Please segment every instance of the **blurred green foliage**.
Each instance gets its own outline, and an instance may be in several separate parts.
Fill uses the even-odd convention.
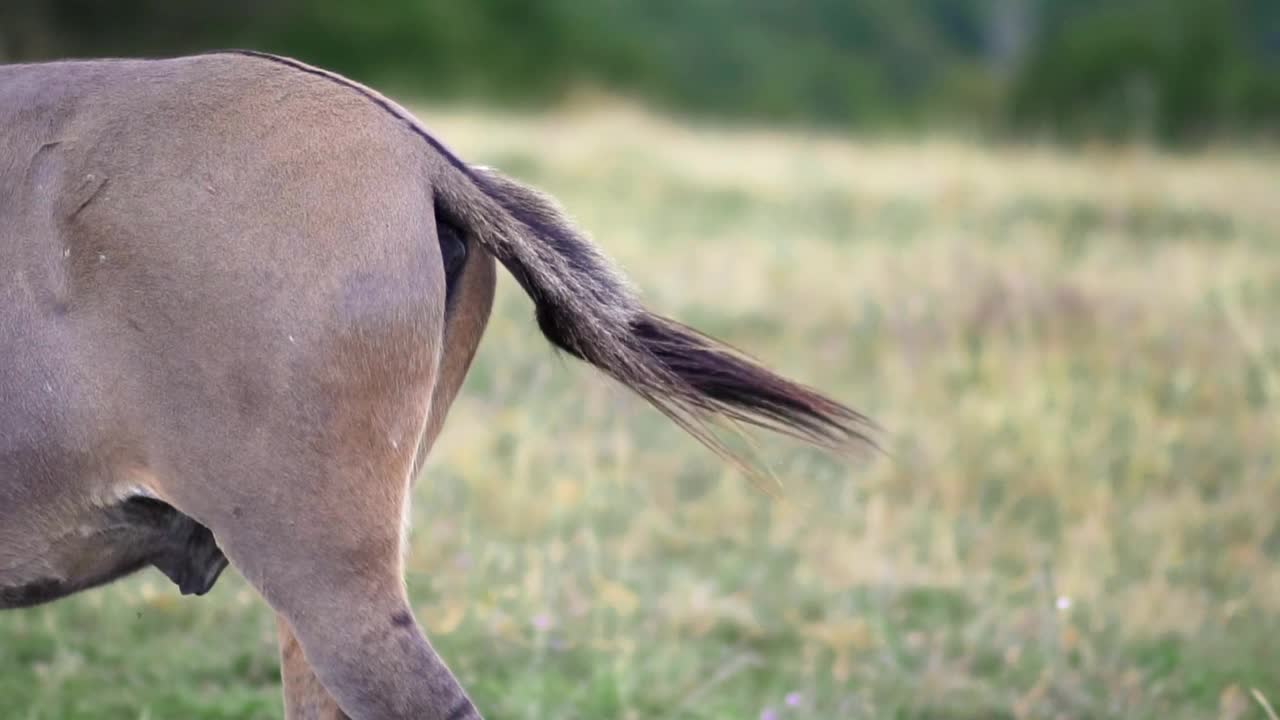
[[[475,0],[385,0],[356,4],[340,0],[114,0],[7,0],[0,9],[0,56],[10,60],[71,56],[165,54],[229,46],[249,46],[288,54],[400,91],[426,96],[531,104],[550,103],[583,86],[634,95],[667,108],[696,114],[867,129],[912,129],[955,125],[986,132],[1047,134],[1058,138],[1150,139],[1184,143],[1240,134],[1274,136],[1280,124],[1280,3],[1273,0],[704,0]]]

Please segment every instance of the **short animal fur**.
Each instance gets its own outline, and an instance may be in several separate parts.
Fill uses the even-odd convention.
[[[249,52],[228,52],[164,60],[64,62],[0,67],[0,608],[43,603],[155,565],[188,593],[206,593],[229,559],[277,613],[287,717],[458,720],[481,716],[433,649],[412,614],[403,586],[402,529],[412,479],[437,436],[487,325],[495,286],[495,259],[513,275],[533,301],[539,326],[550,343],[606,372],[713,447],[722,450],[706,424],[718,418],[754,424],[834,449],[864,438],[862,416],[641,305],[622,277],[548,197],[492,170],[464,164],[401,108],[365,86],[292,60]]]

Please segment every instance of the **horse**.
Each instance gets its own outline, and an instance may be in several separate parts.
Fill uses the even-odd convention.
[[[727,459],[736,457],[713,431],[717,422],[746,423],[836,451],[869,441],[870,419],[817,391],[776,374],[745,354],[643,306],[632,286],[551,197],[497,171],[462,161],[401,106],[360,83],[294,59],[252,51],[222,51],[184,57],[64,61],[0,66],[0,437],[0,609],[44,604],[154,566],[190,595],[206,594],[230,562],[276,613],[287,718],[464,720],[482,717],[415,619],[405,591],[403,559],[411,487],[475,356],[493,305],[497,264],[510,273],[532,302],[537,326],[553,347],[610,375]]]

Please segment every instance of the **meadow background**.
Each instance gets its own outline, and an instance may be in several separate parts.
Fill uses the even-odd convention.
[[[652,307],[726,339],[780,370],[829,391],[877,419],[886,451],[844,463],[763,434],[755,437],[779,484],[757,487],[607,380],[549,349],[537,333],[527,300],[505,275],[486,340],[415,495],[408,583],[420,620],[490,719],[686,719],[1273,718],[1280,694],[1280,156],[1267,139],[1275,126],[1201,122],[1196,133],[1093,132],[1021,136],[1011,124],[948,124],[940,111],[917,127],[887,98],[884,128],[812,113],[799,120],[683,105],[612,85],[525,104],[420,91],[412,108],[432,131],[471,161],[493,165],[552,192],[632,276]],[[280,692],[273,616],[233,570],[204,599],[186,599],[155,571],[51,606],[0,614],[0,718],[280,718]],[[41,28],[77,3],[21,3],[42,9],[22,21]],[[52,32],[46,47],[95,48],[77,34]],[[1268,57],[1266,47],[1234,37],[1230,55]]]

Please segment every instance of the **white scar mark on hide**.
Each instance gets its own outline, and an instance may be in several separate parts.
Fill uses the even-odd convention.
[[[116,468],[112,482],[105,483],[94,499],[101,507],[113,506],[137,498],[169,502],[153,489],[158,486],[158,479],[150,470],[134,466],[135,467]]]
[[[111,490],[104,505],[111,505],[137,498],[142,498],[154,500],[160,499],[149,489],[141,485],[135,484],[126,484],[128,485],[116,486]]]
[[[141,498],[164,501],[150,489],[135,482],[109,484],[101,488],[90,496],[91,504],[101,508],[107,508],[121,504],[133,499]]]

